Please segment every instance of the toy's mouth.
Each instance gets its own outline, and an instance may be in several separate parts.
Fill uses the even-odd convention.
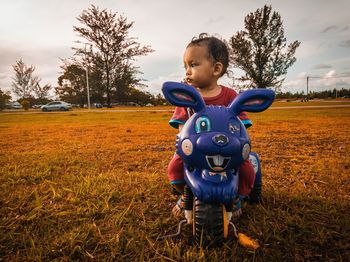
[[[217,171],[224,171],[228,164],[231,158],[232,157],[224,157],[220,155],[217,155],[213,156],[206,156],[206,159],[209,166],[212,170]]]

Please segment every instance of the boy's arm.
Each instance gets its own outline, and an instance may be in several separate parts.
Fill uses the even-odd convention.
[[[252,121],[249,118],[247,114],[248,113],[243,112],[239,114],[239,117],[242,122],[247,129],[253,125]]]
[[[178,126],[179,132],[180,133],[184,125],[183,124],[179,124]]]
[[[182,129],[182,127],[188,119],[188,115],[186,109],[182,107],[176,107],[174,111],[173,115],[169,122],[169,123],[172,127],[177,128],[181,131],[180,129],[180,125]]]
[[[242,122],[246,128],[247,129],[252,126],[253,126],[253,122],[249,119],[245,120],[242,120]]]

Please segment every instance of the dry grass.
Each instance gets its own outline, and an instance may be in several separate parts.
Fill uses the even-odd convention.
[[[227,242],[221,249],[201,250],[189,242],[190,229],[186,229],[181,238],[170,241],[157,241],[158,237],[175,230],[178,220],[172,218],[170,211],[175,199],[171,194],[165,174],[166,166],[174,151],[175,131],[168,126],[169,112],[89,113],[74,112],[39,114],[0,114],[0,260],[66,260],[187,261],[197,260],[201,261],[230,260],[301,261],[308,260],[349,261],[350,239],[350,160],[350,108],[288,110],[269,110],[260,114],[250,114],[255,125],[250,131],[254,149],[261,155],[264,174],[264,204],[256,206],[244,205],[244,214],[238,225],[238,230],[258,240],[262,247],[255,253],[238,245],[236,241]]]

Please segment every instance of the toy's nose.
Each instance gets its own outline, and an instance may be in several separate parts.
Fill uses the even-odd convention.
[[[213,138],[212,139],[215,144],[219,146],[225,146],[229,141],[228,137],[226,135],[222,134],[220,134],[213,136]]]

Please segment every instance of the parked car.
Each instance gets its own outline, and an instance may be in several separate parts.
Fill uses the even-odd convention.
[[[101,108],[104,106],[100,103],[94,103],[94,107],[97,108]]]
[[[41,105],[41,110],[45,112],[50,111],[67,111],[71,109],[72,107],[72,105],[68,103],[61,101],[54,101],[42,106]]]
[[[11,108],[14,109],[21,109],[24,107],[18,102],[14,102],[12,103],[11,104]]]

